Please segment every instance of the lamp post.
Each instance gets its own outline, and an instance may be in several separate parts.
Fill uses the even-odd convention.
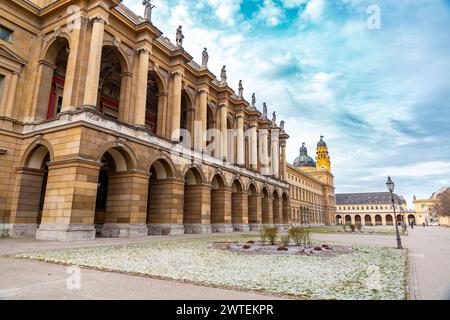
[[[398,225],[397,217],[395,207],[394,193],[394,189],[395,185],[390,176],[389,176],[386,184],[389,192],[390,192],[393,208],[395,220],[396,231],[397,249],[403,249],[400,236]]]

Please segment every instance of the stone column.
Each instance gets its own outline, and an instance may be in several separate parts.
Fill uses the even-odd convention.
[[[149,190],[148,199],[147,219],[149,234],[154,235],[177,235],[184,234],[183,217],[183,204],[184,182],[182,179],[170,178],[166,179],[151,181]]]
[[[87,74],[85,88],[84,99],[83,103],[86,107],[94,109],[96,108],[97,104],[99,85],[99,80],[101,63],[102,47],[103,45],[104,31],[106,20],[100,16],[96,16],[90,19],[94,22],[93,23],[89,52],[89,57],[87,61]]]
[[[256,231],[260,230],[262,222],[262,213],[261,200],[261,196],[257,195],[249,195],[248,197],[249,211],[248,213],[249,217],[249,223],[250,231]]]
[[[216,189],[211,191],[211,222],[212,232],[217,233],[226,233],[233,232],[233,228],[231,218],[231,208],[230,204],[232,200],[232,190],[229,188],[222,187],[224,188]]]
[[[206,142],[207,120],[207,109],[208,95],[209,93],[207,88],[203,88],[199,90],[199,115],[198,119],[201,123],[201,128],[199,128],[201,132],[194,132],[197,136],[194,137],[197,141],[196,145],[200,150],[197,151],[205,151],[206,149]]]
[[[167,121],[166,122],[167,112],[167,107],[166,109],[168,98],[168,94],[167,92],[163,92],[158,94],[158,103],[157,124],[157,130],[156,134],[160,137],[165,137]]]
[[[252,123],[250,128],[251,132],[250,141],[250,159],[251,169],[257,171],[258,169],[258,144],[257,129],[257,125],[256,123]]]
[[[182,80],[183,74],[178,71],[172,73],[173,77],[172,101],[170,118],[171,116],[171,131],[170,136],[172,142],[180,142],[180,135],[179,128],[180,130],[181,112],[181,100]]]
[[[135,106],[135,112],[134,125],[141,127],[145,127],[146,106],[147,96],[148,69],[149,63],[149,59],[150,51],[145,48],[141,48],[138,50],[139,54],[139,64],[137,78],[137,92]]]
[[[134,171],[130,172],[115,172],[108,175],[108,189],[107,202],[105,214],[105,222],[102,229],[102,236],[112,238],[112,237],[119,238],[138,237],[147,236],[148,232],[146,223],[147,213],[147,199],[149,175],[147,172]]]
[[[271,131],[271,149],[272,175],[276,178],[280,177],[279,176],[279,161],[280,157],[279,152],[279,129],[277,128],[272,128]]]
[[[73,241],[82,240],[89,240],[95,238],[95,229],[94,224],[96,201],[98,176],[101,164],[93,161],[81,160],[51,162],[48,166],[49,171],[43,211],[42,216],[42,220],[35,238],[45,240]]]
[[[121,83],[120,98],[118,114],[118,118],[119,120],[129,124],[133,124],[133,115],[130,110],[131,102],[132,78],[132,74],[129,72],[125,72],[121,74]]]
[[[248,216],[248,194],[242,191],[243,192],[237,192],[232,194],[232,223],[234,231],[244,232],[249,231]]]
[[[262,174],[267,176],[271,174],[270,169],[270,162],[268,150],[268,142],[269,136],[268,138],[269,133],[267,129],[263,128],[264,129],[260,129],[259,141],[260,145],[259,156],[259,162],[261,166],[261,172]]]
[[[206,234],[212,232],[211,225],[211,185],[206,185],[198,184],[196,185],[189,185],[185,186],[184,201],[184,205],[183,209],[185,234]]]
[[[223,160],[227,160],[228,141],[227,136],[227,125],[228,107],[228,103],[226,103],[220,105],[220,122],[221,140],[221,144],[220,142],[221,148],[221,156]]]
[[[40,198],[43,186],[44,170],[27,168],[19,168],[16,172],[16,186],[13,195],[11,210],[9,233],[9,237],[24,237],[35,236],[38,225],[39,224]]]
[[[273,226],[273,198],[270,196],[266,197],[262,197],[262,223],[263,227],[269,227]]]
[[[286,139],[285,141],[284,139],[280,141],[281,151],[281,178],[283,181],[287,181],[287,174],[286,155]]]
[[[6,103],[5,112],[5,116],[9,117],[13,117],[14,116],[13,112],[15,100],[17,85],[19,76],[19,72],[13,72],[9,80],[10,81],[10,85],[8,86],[8,90]]]
[[[244,114],[240,112],[237,116],[237,165],[241,166],[245,165],[245,153],[244,122]]]

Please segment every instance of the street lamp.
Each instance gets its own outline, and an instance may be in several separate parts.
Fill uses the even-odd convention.
[[[397,249],[403,249],[402,245],[399,231],[398,227],[398,223],[397,218],[395,207],[394,193],[394,189],[395,185],[390,176],[389,176],[386,184],[389,192],[390,192],[393,208],[395,220],[397,244]]]

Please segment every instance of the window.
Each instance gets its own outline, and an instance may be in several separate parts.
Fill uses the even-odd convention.
[[[10,42],[11,42],[12,30],[9,29],[1,25],[0,26],[0,39]]]

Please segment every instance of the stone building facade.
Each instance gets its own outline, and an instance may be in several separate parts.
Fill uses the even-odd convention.
[[[225,69],[218,80],[203,62],[201,66],[182,48],[182,38],[177,36],[177,44],[171,43],[151,22],[136,15],[117,0],[0,0],[0,229],[10,237],[35,236],[39,239],[66,240],[91,239],[96,236],[115,237],[130,237],[154,234],[200,233],[257,230],[261,225],[278,225],[282,228],[290,223],[290,204],[285,153],[287,135],[282,124],[267,118],[267,107],[262,113],[257,110],[254,99],[250,104],[243,97],[242,88],[237,95],[227,84]]]
[[[359,224],[369,226],[391,226],[395,225],[395,218],[397,214],[397,221],[401,222],[408,223],[412,220],[415,221],[416,217],[415,213],[408,211],[406,201],[401,197],[394,193],[395,209],[395,216],[392,206],[391,196],[389,192],[376,192],[372,193],[336,194],[337,210],[335,218],[337,225],[348,224]]]
[[[309,156],[305,144],[303,144],[300,150],[300,156],[294,160],[293,165],[287,164],[287,175],[290,186],[291,212],[291,220],[294,225],[330,225],[334,224],[334,217],[336,210],[336,206],[334,182],[334,177],[331,171],[331,163],[327,145],[321,137],[316,149],[316,162]]]
[[[425,199],[418,199],[414,195],[413,203],[415,211],[414,211],[417,221],[418,226],[423,224],[428,225],[433,222],[437,222],[439,225],[446,226],[450,226],[450,216],[439,216],[436,211],[436,205],[438,201],[439,196],[445,192],[450,192],[450,188],[446,187],[443,187],[433,193],[429,198]]]

